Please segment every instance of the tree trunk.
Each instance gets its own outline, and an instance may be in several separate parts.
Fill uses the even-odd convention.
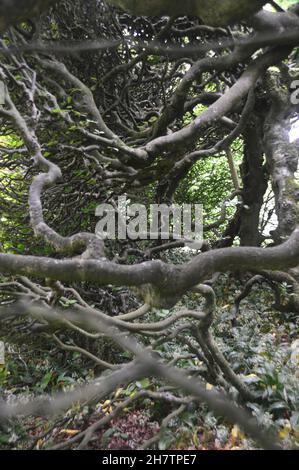
[[[108,2],[127,11],[137,15],[160,16],[165,15],[174,16],[187,15],[200,17],[204,23],[216,26],[226,25],[245,19],[260,10],[267,1],[259,0],[228,0],[138,0],[108,0]]]

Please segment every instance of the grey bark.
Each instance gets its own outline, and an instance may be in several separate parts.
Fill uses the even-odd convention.
[[[179,15],[187,15],[200,17],[204,23],[215,26],[223,25],[227,25],[247,18],[260,10],[267,1],[259,0],[238,0],[238,3],[234,0],[144,0],[108,0],[108,2],[134,14],[139,15],[159,16],[164,15],[174,16]]]

